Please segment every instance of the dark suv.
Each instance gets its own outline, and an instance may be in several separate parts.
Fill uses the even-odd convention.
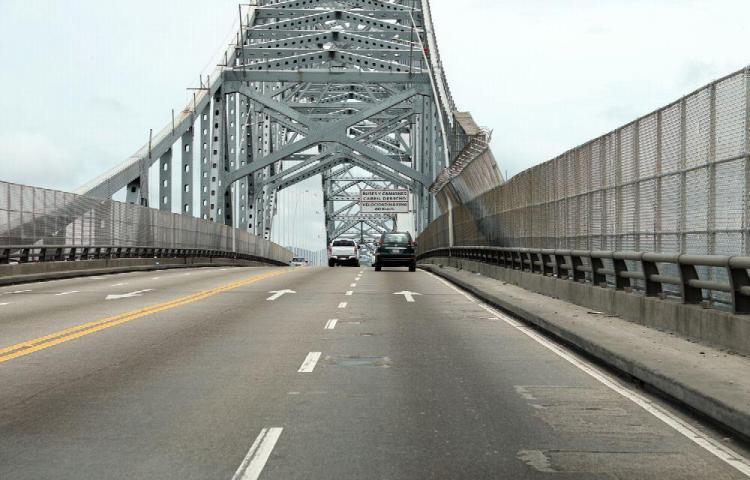
[[[416,244],[413,240],[411,234],[407,232],[394,232],[382,234],[380,239],[378,248],[376,252],[374,267],[376,271],[381,271],[382,267],[388,267],[407,266],[411,272],[416,271]]]

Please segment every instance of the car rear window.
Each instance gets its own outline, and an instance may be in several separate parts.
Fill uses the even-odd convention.
[[[355,242],[350,240],[337,240],[333,242],[332,246],[337,247],[351,247],[355,246]]]
[[[407,245],[411,243],[411,239],[410,235],[406,234],[385,234],[384,237],[384,243],[388,244]]]

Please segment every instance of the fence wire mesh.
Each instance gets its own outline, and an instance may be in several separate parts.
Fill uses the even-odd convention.
[[[750,183],[748,132],[750,76],[747,68],[708,85],[668,106],[522,173],[503,185],[459,206],[433,223],[421,236],[420,247],[425,250],[448,246],[450,242],[449,217],[453,223],[453,244],[457,246],[495,246],[591,250],[673,252],[697,254],[750,255],[748,237],[748,190]]]
[[[228,226],[205,221],[186,215],[175,214],[109,200],[96,199],[64,192],[8,183],[0,181],[0,246],[121,246],[187,249],[201,249],[240,253],[288,263],[292,256],[291,252],[267,240]]]

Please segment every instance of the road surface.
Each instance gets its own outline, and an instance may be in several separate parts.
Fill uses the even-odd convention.
[[[614,389],[588,373],[576,359],[428,273],[350,268],[232,268],[133,273],[0,288],[0,479],[500,479],[736,479],[749,478],[711,451],[624,395],[633,388],[617,380]]]

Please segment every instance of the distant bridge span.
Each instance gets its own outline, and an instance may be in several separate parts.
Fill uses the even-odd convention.
[[[413,196],[413,228],[420,233],[440,214],[444,202],[437,202],[436,178],[450,176],[449,169],[474,138],[488,133],[478,128],[469,114],[458,114],[443,70],[428,0],[314,0],[303,2],[261,0],[241,9],[241,26],[215,72],[202,80],[188,106],[128,160],[76,191],[89,197],[108,198],[127,188],[127,202],[179,212],[238,228],[269,239],[279,191],[318,175],[322,178],[328,238],[363,236],[367,225],[368,242],[396,226],[396,215],[377,223],[360,214],[357,198],[362,188],[409,189]],[[473,194],[479,194],[501,183],[501,176],[487,146],[469,159],[485,162],[488,173]],[[159,205],[149,205],[149,173],[159,175]],[[180,198],[173,198],[173,168],[181,172]]]

